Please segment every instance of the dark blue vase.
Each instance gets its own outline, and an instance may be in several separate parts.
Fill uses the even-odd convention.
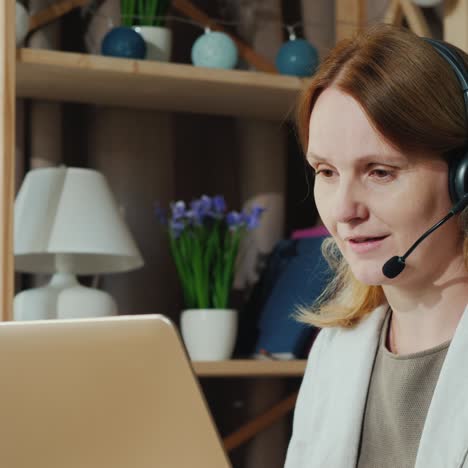
[[[108,56],[129,58],[140,59],[144,59],[146,55],[146,43],[142,36],[131,28],[127,27],[117,27],[110,30],[103,39],[101,46],[101,51],[102,55]]]
[[[279,50],[276,57],[276,67],[281,74],[292,75],[303,77],[311,76],[315,71],[318,65],[319,61],[318,53],[315,47],[307,41],[303,39],[298,39],[294,38],[283,44]]]

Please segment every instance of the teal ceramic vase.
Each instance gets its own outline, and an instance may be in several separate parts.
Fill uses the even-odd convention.
[[[298,39],[294,37],[281,46],[276,57],[275,63],[278,70],[281,74],[292,75],[303,77],[311,76],[315,71],[319,62],[318,52],[314,46],[304,39]]]
[[[194,43],[191,52],[192,63],[197,66],[205,67],[229,69],[235,68],[238,60],[238,53],[236,45],[228,35],[222,32],[206,30],[204,34],[197,39]]]
[[[127,58],[140,59],[144,59],[146,55],[146,43],[142,36],[131,28],[127,27],[115,27],[108,32],[103,39],[101,46],[101,51],[102,55]]]

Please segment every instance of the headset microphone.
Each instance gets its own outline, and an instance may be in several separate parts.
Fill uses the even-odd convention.
[[[385,263],[382,269],[384,275],[389,278],[394,278],[400,274],[404,269],[406,265],[405,262],[406,258],[410,255],[421,242],[441,226],[453,216],[462,211],[468,204],[468,193],[459,202],[454,205],[447,215],[425,232],[410,248],[403,256],[394,256]]]

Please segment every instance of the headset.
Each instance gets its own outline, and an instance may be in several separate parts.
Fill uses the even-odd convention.
[[[449,190],[451,199],[454,204],[460,201],[468,192],[468,148],[466,147],[454,154],[449,160]],[[453,70],[460,84],[463,93],[466,121],[468,126],[468,72],[463,61],[454,49],[453,50],[444,42],[428,38],[424,38],[425,41],[433,46],[438,53],[447,61]]]
[[[448,186],[451,200],[453,205],[448,214],[430,228],[417,239],[404,255],[391,257],[383,266],[382,271],[385,276],[389,278],[394,278],[400,274],[404,269],[406,264],[406,259],[416,248],[420,243],[446,222],[453,216],[464,210],[468,205],[468,146],[466,145],[461,149],[457,150],[448,160],[449,169],[448,174]],[[428,43],[447,61],[456,75],[462,89],[465,109],[465,119],[468,126],[468,72],[463,61],[457,52],[447,44],[441,41],[429,38],[422,38]]]

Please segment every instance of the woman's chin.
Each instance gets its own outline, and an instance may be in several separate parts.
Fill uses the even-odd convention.
[[[383,273],[381,265],[369,266],[359,268],[352,268],[353,274],[357,280],[366,285],[371,286],[376,286],[381,285],[387,282],[388,280]]]

